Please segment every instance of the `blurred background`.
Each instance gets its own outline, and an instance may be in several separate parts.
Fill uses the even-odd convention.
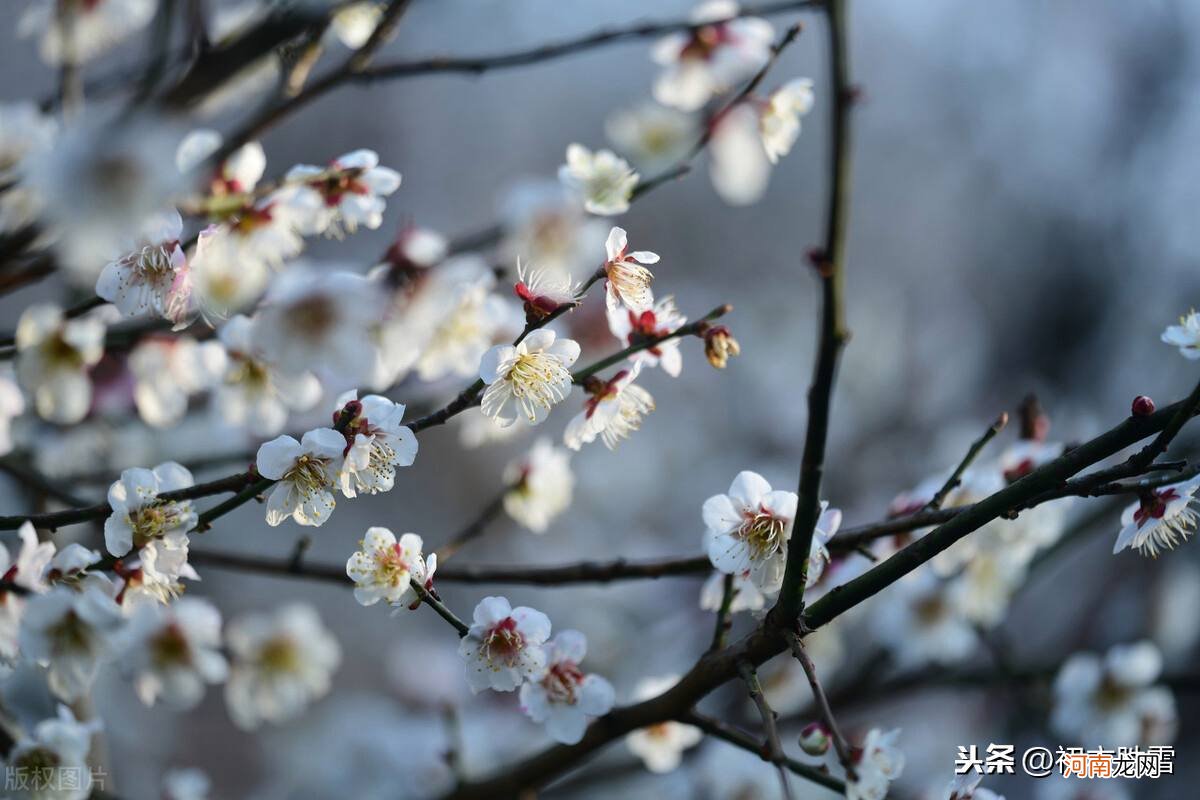
[[[863,94],[855,111],[848,275],[849,342],[836,395],[824,493],[852,525],[882,518],[894,496],[953,464],[992,419],[1034,391],[1050,416],[1055,441],[1079,441],[1118,423],[1139,393],[1165,404],[1186,394],[1197,376],[1158,335],[1197,302],[1200,186],[1200,5],[1156,0],[901,4],[855,0],[850,20],[852,73]],[[540,537],[502,516],[454,559],[461,564],[554,564],[585,559],[690,555],[701,551],[700,505],[743,469],[759,471],[778,489],[796,485],[817,314],[816,282],[804,257],[824,231],[828,96],[823,18],[810,12],[774,16],[777,31],[799,18],[807,28],[772,71],[767,87],[801,75],[815,79],[816,104],[792,153],[779,163],[761,203],[730,209],[715,195],[703,167],[649,195],[618,220],[636,246],[661,254],[655,285],[692,318],[725,301],[743,354],[722,373],[709,368],[695,339],[683,343],[685,367],[678,380],[654,370],[641,380],[659,406],[639,432],[613,452],[593,444],[574,457],[575,504]],[[102,677],[96,706],[113,723],[109,744],[117,789],[131,797],[153,797],[166,768],[198,765],[214,778],[214,797],[418,797],[445,778],[438,760],[453,741],[468,772],[484,774],[546,745],[543,730],[518,713],[515,695],[469,696],[451,634],[434,614],[364,609],[340,586],[208,569],[194,591],[217,602],[227,617],[297,599],[314,603],[345,651],[333,692],[292,725],[246,734],[231,726],[217,690],[186,716],[144,709],[115,670]],[[500,220],[510,188],[529,179],[552,179],[569,142],[606,147],[605,119],[647,100],[658,69],[649,58],[650,41],[631,41],[536,65],[474,77],[432,76],[339,89],[264,136],[269,176],[366,146],[404,175],[382,228],[338,242],[314,242],[306,255],[366,270],[403,225],[419,223],[453,237]],[[1158,598],[1177,584],[1184,599],[1196,580],[1194,543],[1157,561],[1109,554],[1119,526],[1119,504],[1033,571],[996,634],[1015,665],[1057,665],[1071,652],[1156,636],[1173,675],[1195,672],[1195,606],[1164,616]],[[320,530],[265,526],[261,506],[247,505],[194,543],[194,548],[287,557],[302,534],[312,534],[311,563],[343,564],[369,524],[419,533],[434,547],[474,518],[502,486],[501,469],[543,433],[557,439],[570,414],[563,410],[532,435],[477,449],[463,449],[456,424],[421,435],[421,453],[391,493],[344,504]],[[917,686],[878,697],[863,687],[838,690],[879,648],[856,614],[822,656],[850,732],[900,726],[908,765],[896,794],[919,798],[951,779],[957,745],[1068,744],[1046,727],[1048,692]],[[442,596],[462,617],[489,592],[546,611],[557,629],[579,628],[591,642],[586,666],[609,677],[626,703],[640,677],[684,672],[708,644],[713,616],[697,607],[701,578],[546,588],[443,585]],[[381,59],[503,52],[636,20],[682,18],[687,1],[416,0]],[[546,797],[774,798],[779,790],[771,768],[718,742],[704,742],[669,776],[649,775],[620,742],[546,792]],[[0,101],[36,98],[53,89],[55,77],[10,27],[0,34]],[[1181,798],[1198,777],[1195,697],[1180,689],[1176,776],[1122,787],[1130,798]],[[96,455],[96,471],[184,456],[195,444],[168,430],[131,438]],[[570,322],[589,363],[612,349],[596,296]],[[2,299],[5,330],[34,298],[64,296],[51,279]],[[415,408],[443,403],[464,385],[455,379],[394,394]],[[736,685],[711,696],[704,706],[757,726]],[[1035,796],[1034,782],[1018,777],[989,778],[984,784],[1014,799]],[[794,720],[806,722],[807,688],[795,685]],[[92,68],[139,57],[132,46]],[[16,487],[6,486],[8,509],[26,502]],[[825,797],[823,791],[795,781],[800,797]],[[442,709],[458,705],[456,726]],[[991,664],[982,646],[973,663]]]

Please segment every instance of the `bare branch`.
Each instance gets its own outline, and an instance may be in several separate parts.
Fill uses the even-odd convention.
[[[1008,424],[1008,413],[1002,413],[971,446],[945,483],[939,489],[926,506],[926,510],[938,510],[949,494],[960,485],[962,476],[984,447]]]
[[[784,798],[791,798],[792,794],[785,767],[785,758],[778,732],[775,713],[764,696],[757,674],[753,666],[744,660],[737,665],[739,675],[745,684],[750,697],[757,709],[762,720],[766,742],[766,748],[771,762],[778,766],[782,792]]]
[[[794,656],[801,665],[810,685],[814,699],[824,723],[830,732],[834,747],[840,762],[851,780],[855,780],[856,776],[850,748],[837,723],[824,690],[820,682],[814,665],[806,650],[800,637],[793,634],[789,639],[789,645]]]

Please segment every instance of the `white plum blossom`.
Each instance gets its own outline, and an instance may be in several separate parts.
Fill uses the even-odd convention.
[[[1185,358],[1192,360],[1200,359],[1200,315],[1194,309],[1187,314],[1181,316],[1178,325],[1168,326],[1162,334],[1160,339],[1165,343],[1177,347]]]
[[[22,620],[19,641],[22,657],[47,666],[50,689],[64,700],[72,701],[81,697],[90,689],[102,661],[110,656],[124,622],[121,611],[107,590],[111,587],[99,582],[82,584],[79,591],[63,586],[57,586],[48,592],[28,599]]]
[[[578,285],[569,273],[554,269],[539,268],[518,261],[518,281],[514,287],[515,294],[523,302],[527,320],[531,322],[543,320],[561,309],[575,305],[578,301]]]
[[[89,767],[87,757],[91,748],[92,736],[102,728],[98,720],[81,724],[66,705],[59,704],[56,716],[41,721],[34,727],[32,736],[20,735],[9,753],[0,763],[6,774],[11,776],[24,776],[25,780],[13,777],[6,788],[6,797],[12,800],[83,800],[91,795],[93,787],[93,770]]]
[[[767,100],[760,114],[760,126],[763,145],[768,158],[773,165],[791,150],[801,131],[800,117],[806,114],[811,110],[814,101],[813,84],[811,80],[806,78],[799,78],[788,82],[771,94]]]
[[[638,430],[644,417],[655,408],[654,400],[650,393],[634,383],[641,369],[641,363],[635,363],[632,368],[620,371],[607,381],[597,380],[585,383],[585,389],[589,394],[583,411],[570,421],[564,433],[564,443],[573,450],[580,450],[583,444],[593,442],[598,435],[610,451],[634,431]]]
[[[390,491],[394,484],[396,467],[409,467],[415,460],[418,450],[418,442],[412,430],[401,422],[406,407],[380,395],[366,395],[359,401],[360,411],[346,425],[345,432],[351,443],[347,451],[340,476],[342,493],[352,499],[360,493],[371,494]],[[338,399],[338,409],[345,407],[348,401],[353,401],[356,393],[352,391]]]
[[[646,103],[633,109],[619,111],[609,116],[605,125],[606,134],[619,151],[625,154],[642,169],[654,172],[664,170],[682,159],[696,143],[700,135],[698,122],[694,116],[654,103]]]
[[[196,706],[203,697],[206,685],[222,683],[228,675],[228,665],[221,651],[221,619],[219,611],[209,601],[185,597],[168,606],[145,604],[138,605],[130,620],[124,641],[122,665],[133,676],[135,693],[145,705],[152,706],[159,702],[172,709],[187,710]]]
[[[574,482],[568,453],[552,445],[549,439],[540,438],[526,455],[509,463],[503,473],[504,483],[510,487],[504,496],[503,503],[506,513],[521,525],[536,533],[544,533],[551,521],[567,509],[572,501]]]
[[[585,674],[579,665],[586,654],[587,642],[583,634],[574,630],[564,630],[555,635],[546,646],[546,673],[538,680],[532,680],[520,685],[520,701],[523,712],[535,722],[544,723],[548,734],[556,741],[566,744],[574,744],[581,740],[590,718],[604,715],[611,709],[615,698],[613,687],[607,680],[597,674]]]
[[[86,0],[64,4],[55,0],[34,0],[16,22],[16,33],[23,38],[37,36],[39,40],[39,56],[50,65],[86,62],[113,48],[147,25],[153,17],[157,4],[152,0]]]
[[[360,225],[369,229],[379,229],[386,204],[383,198],[395,192],[400,187],[401,175],[394,170],[379,166],[379,157],[373,150],[360,149],[339,157],[324,168],[300,164],[287,171],[286,181],[313,195],[304,205],[316,209],[306,224],[306,231],[340,237],[345,233],[354,233]]]
[[[266,520],[271,526],[277,526],[291,516],[299,525],[320,526],[328,519],[336,505],[335,490],[340,482],[339,474],[343,462],[346,438],[333,428],[318,428],[305,433],[299,442],[291,436],[282,435],[262,445],[258,451],[256,461],[257,471],[265,478],[275,480],[267,499]]]
[[[151,219],[170,207],[184,188],[185,178],[170,166],[181,135],[169,118],[144,114],[113,116],[106,111],[85,114],[65,128],[52,149],[29,154],[23,167],[24,185],[40,199],[40,223],[49,238],[67,278],[81,287],[93,288],[106,263],[129,249],[129,237],[144,229]]]
[[[732,614],[742,611],[759,611],[765,607],[766,598],[746,573],[733,576],[733,595],[729,609]],[[719,571],[714,571],[702,586],[699,603],[701,609],[715,612],[720,610],[724,595],[724,586],[727,575]]]
[[[606,278],[606,303],[610,311],[623,306],[630,311],[640,313],[653,307],[653,295],[650,289],[654,276],[646,266],[659,262],[659,255],[648,251],[627,252],[628,244],[626,231],[619,227],[612,227],[606,242],[606,260],[604,267]]]
[[[1125,508],[1121,516],[1122,527],[1113,549],[1114,554],[1128,548],[1136,549],[1143,555],[1155,557],[1162,551],[1172,550],[1194,532],[1200,518],[1193,506],[1195,492],[1200,488],[1200,477],[1187,482],[1157,489],[1148,489],[1138,501]]]
[[[237,427],[253,430],[263,435],[277,434],[285,426],[290,411],[304,411],[313,407],[321,397],[320,380],[308,370],[294,375],[283,372],[268,361],[255,337],[253,319],[239,315],[230,319],[217,333],[226,351],[226,370],[215,391],[215,406],[217,415],[224,422]]]
[[[28,154],[52,147],[57,131],[57,124],[51,115],[43,114],[35,103],[24,101],[13,103],[0,103],[0,184],[8,186],[0,196],[0,231],[17,231],[33,222],[39,210],[39,201],[35,194],[22,184],[21,165]]]
[[[354,596],[363,607],[373,605],[382,600],[393,606],[406,605],[417,598],[410,581],[415,580],[424,585],[433,575],[428,571],[422,554],[423,542],[419,534],[403,533],[398,540],[389,529],[382,527],[370,527],[359,544],[360,549],[351,555],[346,564],[347,575],[355,582]]]
[[[770,56],[773,33],[771,25],[763,19],[754,17],[740,17],[738,4],[729,0],[710,0],[693,9],[691,21],[699,26],[690,31],[671,34],[659,40],[651,51],[654,61],[665,68],[655,83],[653,93],[657,102],[685,111],[697,111],[714,96],[730,90],[736,82],[750,77],[766,63]]]
[[[151,313],[180,325],[186,318],[191,306],[191,285],[186,256],[181,243],[182,219],[177,211],[157,216],[147,227],[145,234],[134,250],[107,264],[101,272],[95,287],[98,296],[114,304],[123,316],[130,317]]]
[[[487,351],[480,361],[479,376],[487,386],[482,397],[482,411],[502,426],[512,425],[519,417],[532,426],[544,421],[552,407],[566,398],[572,385],[572,376],[569,368],[581,353],[578,343],[569,339],[558,339],[553,331],[537,328],[516,345],[498,345]]]
[[[846,800],[883,800],[888,796],[890,784],[902,774],[906,760],[904,755],[895,744],[900,734],[899,728],[886,732],[873,727],[865,738],[861,748],[854,751],[853,759],[856,778],[846,780]]]
[[[733,206],[744,206],[752,204],[761,198],[769,183],[772,162],[764,145],[762,122],[759,110],[750,101],[739,103],[722,114],[712,124],[712,132],[708,147],[710,157],[709,172],[711,183],[722,200]]]
[[[525,682],[539,679],[544,674],[547,664],[547,655],[544,645],[551,635],[551,623],[544,613],[531,608],[522,606],[514,609],[505,597],[488,596],[479,602],[473,611],[473,621],[468,634],[459,641],[459,655],[465,660],[467,681],[474,694],[487,689],[504,692],[512,691]]]
[[[973,652],[978,642],[977,635],[965,613],[948,591],[946,583],[929,568],[922,568],[904,577],[880,594],[880,599],[875,604],[874,631],[877,638],[891,649],[897,663],[902,666],[920,666],[930,663],[949,665],[962,661]]]
[[[743,471],[736,476],[727,494],[714,495],[704,502],[702,513],[706,528],[705,541],[706,550],[714,567],[723,573],[746,577],[762,592],[769,594],[779,590],[787,561],[787,551],[798,501],[796,493],[773,489],[762,476],[752,471]],[[823,501],[813,537],[808,561],[807,585],[812,586],[819,580],[829,559],[826,545],[840,526],[841,513]]]
[[[527,181],[516,184],[508,193],[501,207],[506,235],[500,249],[506,262],[522,259],[554,273],[582,276],[584,270],[594,269],[594,253],[604,242],[608,228],[602,220],[585,213],[581,203],[573,198],[562,184],[556,181]]]
[[[341,647],[312,607],[306,604],[294,603],[280,608],[272,613],[255,613],[234,620],[227,626],[226,637],[232,663],[225,689],[225,699],[232,719],[239,728],[252,731],[264,722],[279,724],[295,718],[310,704],[328,692],[332,675],[341,662]]]
[[[1058,732],[1087,747],[1127,747],[1170,743],[1178,723],[1173,695],[1167,687],[1156,685],[1162,670],[1162,657],[1156,646],[1147,641],[1130,644],[1114,646],[1103,656],[1087,653],[1075,653],[1062,665],[1054,682],[1054,705],[1051,722]]]
[[[949,589],[952,604],[959,609],[971,621],[986,628],[995,626],[1002,620],[1012,597],[1023,583],[1028,571],[1028,566],[1033,554],[1032,550],[1000,545],[981,549],[968,560],[963,570],[951,582]]]
[[[688,321],[677,309],[673,297],[667,296],[656,302],[650,299],[650,307],[640,312],[633,311],[620,306],[610,307],[606,313],[610,330],[623,346],[631,346],[647,339],[655,339],[672,334]],[[649,367],[660,366],[670,376],[677,377],[682,369],[682,356],[679,350],[679,338],[672,338],[630,355],[630,361]]]
[[[40,543],[33,525],[27,521],[18,530],[19,545],[14,555],[5,544],[0,543],[0,576],[32,593],[46,591],[45,573],[55,553],[55,545],[51,542]],[[18,640],[21,619],[26,601],[17,591],[0,590],[0,667],[12,666],[20,652]]]
[[[214,325],[240,310],[245,309],[262,295],[270,279],[269,267],[258,258],[246,258],[234,237],[220,226],[211,225],[200,232],[189,261],[189,277],[194,305],[203,319],[210,325]]]
[[[112,510],[104,525],[105,544],[111,554],[118,557],[126,556],[131,550],[157,546],[161,540],[172,541],[181,539],[186,550],[186,534],[196,524],[197,514],[189,500],[166,501],[158,499],[160,494],[188,488],[194,484],[193,477],[187,469],[174,462],[167,462],[152,469],[134,468],[123,471],[120,479],[112,484],[108,491],[108,501]]]
[[[626,745],[633,754],[640,758],[647,769],[655,773],[667,773],[676,769],[681,762],[683,752],[699,743],[703,737],[702,732],[696,727],[673,721],[665,721],[632,732],[625,737]],[[679,675],[644,678],[635,686],[634,701],[642,701],[657,697],[678,683]]]
[[[559,180],[579,197],[588,212],[602,216],[611,216],[623,213],[628,210],[632,193],[639,180],[639,174],[631,168],[628,163],[609,150],[599,150],[594,152],[579,144],[571,144],[566,150],[566,163],[559,168]]]
[[[382,4],[373,0],[363,0],[342,5],[332,16],[331,32],[346,48],[359,49],[369,40],[382,18],[384,8]]]
[[[152,427],[161,428],[171,427],[183,419],[187,411],[189,397],[210,388],[227,369],[226,352],[220,342],[210,341],[200,342],[189,336],[182,335],[171,338],[163,337],[146,337],[134,348],[129,357],[128,366],[134,378],[134,400],[142,420]]]
[[[6,455],[12,451],[14,445],[11,426],[13,420],[25,412],[25,401],[24,396],[10,374],[5,372],[0,372],[0,456]]]
[[[32,304],[22,313],[16,331],[16,374],[21,386],[33,395],[35,407],[39,416],[49,421],[65,425],[77,423],[87,415],[92,399],[92,384],[87,371],[101,359],[104,349],[105,324],[94,316],[67,319],[60,307],[52,304]]]
[[[373,283],[363,276],[347,272],[319,273],[294,266],[274,282],[255,320],[254,333],[266,357],[282,371],[294,374],[314,370],[343,385],[355,384],[371,375],[375,365],[376,353],[370,341],[370,331],[382,318],[383,300]]]

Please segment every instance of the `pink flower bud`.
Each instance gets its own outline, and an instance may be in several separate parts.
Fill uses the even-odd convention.
[[[1156,409],[1155,403],[1150,397],[1143,395],[1139,395],[1132,400],[1131,412],[1133,416],[1138,417],[1148,416],[1154,413]]]
[[[818,721],[810,723],[802,729],[799,740],[800,747],[808,754],[814,756],[824,755],[830,749],[831,743],[829,732],[823,723]]]

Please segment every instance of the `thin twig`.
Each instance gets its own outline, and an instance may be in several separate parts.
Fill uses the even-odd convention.
[[[512,490],[512,486],[505,486],[471,521],[436,550],[439,567],[463,546],[483,534],[488,524],[503,511],[505,497]]]
[[[850,748],[837,723],[825,692],[820,682],[814,665],[806,650],[800,637],[794,635],[789,637],[789,645],[794,656],[801,665],[807,677],[815,701],[823,720],[831,735],[836,754],[850,780],[857,780]]]
[[[410,578],[410,585],[423,603],[429,606],[440,616],[455,628],[460,638],[469,635],[469,626],[460,619],[418,581],[414,578]]]
[[[709,650],[714,651],[723,648],[732,624],[731,611],[732,603],[737,592],[734,586],[734,575],[728,573],[723,577],[722,588],[722,599],[716,615],[713,637]]]
[[[680,716],[678,721],[697,727],[708,735],[751,753],[770,763],[770,757],[763,743],[721,720],[692,711]],[[845,792],[844,782],[830,775],[820,768],[806,764],[785,755],[781,764],[797,775],[841,794]]]
[[[738,663],[738,673],[745,684],[750,697],[759,712],[763,724],[769,760],[777,765],[784,798],[792,798],[785,762],[786,757],[783,751],[778,732],[775,713],[766,699],[754,668],[750,663],[743,661]]]
[[[936,510],[940,508],[948,495],[960,485],[963,474],[984,448],[1008,423],[1008,413],[1001,413],[996,419],[972,445],[946,481],[935,494],[926,506],[925,510]]]
[[[847,47],[845,0],[827,0],[826,21],[833,110],[831,116],[827,230],[823,249],[814,260],[821,283],[821,317],[817,352],[808,399],[808,419],[801,463],[797,507],[784,577],[778,600],[772,613],[789,622],[796,619],[804,607],[803,599],[812,540],[820,513],[820,495],[830,418],[831,401],[841,352],[849,337],[845,322],[844,301],[844,275],[850,192],[852,87],[850,83]]]

